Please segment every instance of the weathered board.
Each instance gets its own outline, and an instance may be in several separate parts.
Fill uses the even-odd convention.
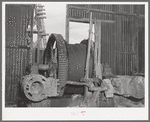
[[[17,101],[20,93],[19,92],[19,82],[21,78],[25,73],[25,69],[29,61],[29,47],[27,46],[28,44],[28,36],[26,32],[28,25],[32,25],[33,11],[34,5],[28,5],[22,4],[24,5],[18,4],[6,4],[5,26],[6,30],[5,33],[6,39],[5,37],[6,45],[6,54],[5,52],[6,57],[5,61],[6,65],[5,80],[5,105],[16,104]]]

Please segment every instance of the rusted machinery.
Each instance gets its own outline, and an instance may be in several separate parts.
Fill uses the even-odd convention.
[[[73,102],[69,102],[68,106],[100,106],[100,103],[96,103],[102,98],[105,98],[105,100],[101,100],[101,105],[108,106],[102,102],[102,101],[108,102],[107,98],[110,99],[116,98],[112,101],[115,101],[117,105],[116,106],[120,104],[120,97],[126,100],[125,97],[129,98],[132,97],[137,98],[138,102],[144,98],[144,78],[136,76],[112,76],[108,78],[104,79],[94,78],[93,67],[93,62],[94,61],[90,60],[90,78],[84,78],[84,73],[86,58],[86,48],[87,44],[83,44],[84,40],[80,44],[72,45],[66,44],[65,41],[60,39],[61,35],[52,34],[49,39],[47,47],[45,50],[43,62],[45,62],[45,64],[38,65],[31,68],[31,74],[27,75],[28,76],[23,77],[22,86],[25,94],[27,98],[35,104],[34,102],[44,101],[46,99],[50,101],[50,98],[53,97],[54,102],[54,95],[59,102],[61,98],[65,100],[66,96],[70,101],[73,100]],[[55,49],[52,48],[55,40],[57,44]],[[88,91],[84,91],[85,89],[85,85],[88,89]],[[101,91],[105,91],[100,94],[98,93]],[[99,96],[105,93],[105,96]],[[57,55],[55,54],[57,48]],[[38,74],[39,71],[42,74]],[[114,102],[112,106],[115,106]],[[89,103],[86,101],[90,101]],[[70,96],[70,98],[67,97]]]
[[[44,51],[44,55],[45,56],[41,57],[43,63],[31,66],[30,73],[22,78],[21,85],[27,99],[28,99],[26,105],[32,107],[140,107],[144,106],[143,99],[144,101],[144,78],[136,76],[111,76],[102,78],[102,68],[100,63],[99,54],[98,49],[99,51],[100,43],[98,42],[91,42],[92,32],[92,17],[91,15],[90,22],[89,40],[84,40],[79,44],[68,44],[63,38],[60,34],[51,34],[48,40],[46,48]]]
[[[70,45],[65,42],[61,35],[57,34],[52,34],[49,39],[47,46],[44,53],[43,64],[38,65],[31,68],[31,74],[28,75],[22,78],[22,86],[25,94],[29,101],[33,101],[28,106],[43,106],[42,101],[44,102],[44,105],[57,107],[58,103],[56,106],[51,104],[56,102],[50,102],[52,101],[60,101],[61,105],[61,100],[70,100],[66,106],[82,106],[80,107],[87,106],[102,106],[100,107],[107,106],[122,106],[119,104],[125,105],[126,103],[129,104],[129,102],[124,102],[125,100],[131,101],[127,98],[133,97],[139,102],[144,98],[144,78],[139,76],[113,76],[104,79],[94,78],[94,69],[93,58],[90,62],[90,68],[89,73],[90,78],[84,78],[84,75],[86,59],[87,40],[82,41],[80,44]],[[56,47],[57,48],[53,49],[54,42],[56,42]],[[130,104],[126,106],[133,106],[132,100]],[[85,91],[85,87],[89,88]],[[44,101],[50,101],[47,103]]]

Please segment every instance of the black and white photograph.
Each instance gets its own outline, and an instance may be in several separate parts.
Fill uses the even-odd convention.
[[[71,120],[70,116],[74,120],[129,120],[144,120],[148,119],[148,64],[148,2],[139,2],[2,2],[2,30],[3,35],[2,42],[2,98],[3,120],[20,120],[22,116],[22,120],[30,120],[25,117],[28,117],[32,120],[61,120]]]

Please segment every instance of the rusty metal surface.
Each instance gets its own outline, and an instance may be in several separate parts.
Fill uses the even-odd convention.
[[[26,32],[27,26],[31,24],[32,19],[33,11],[32,5],[28,5],[6,4],[6,12],[5,19],[6,35],[5,33],[6,39],[6,71],[5,84],[6,90],[5,99],[5,103],[8,104],[16,103],[20,93],[19,92],[19,82],[21,78],[25,73],[25,68],[29,60],[29,56],[28,58],[29,53],[29,49],[27,46],[28,42],[26,36],[27,38]]]
[[[93,91],[95,92],[90,92],[91,89],[89,88],[96,88],[92,83],[98,79],[82,79],[86,82],[84,83],[80,82],[68,81],[66,86],[66,90],[68,86],[69,87],[69,91],[71,87],[72,89],[72,95],[70,91],[67,93],[68,90],[63,93],[65,93],[63,97],[48,98],[47,100],[51,100],[47,103],[47,107],[140,107],[144,107],[144,83],[144,79],[143,77],[131,76],[119,76],[116,78],[112,78],[103,80],[102,86],[98,88],[101,88]],[[45,102],[45,99],[43,102],[34,103],[34,102],[29,104],[31,108],[36,106],[40,107],[46,107],[46,105],[44,106]],[[88,95],[89,96],[85,97],[83,91],[84,93],[83,86],[87,85],[89,89]],[[101,92],[101,93],[99,92],[100,90]],[[103,86],[104,84],[104,88]],[[113,89],[112,87],[113,85]],[[106,86],[106,90],[105,88]]]
[[[82,79],[82,82],[68,81],[67,80],[66,84],[80,86],[87,86],[89,90],[90,91],[94,91],[92,92],[99,91],[104,91],[108,88],[104,87],[98,87],[94,86],[93,82],[96,83],[97,83],[96,79],[97,81],[96,77],[95,79],[90,78],[92,79],[88,78],[90,79]],[[98,82],[98,84],[99,84],[99,83]]]
[[[41,75],[37,74],[29,74],[31,75],[27,75],[22,78],[21,82],[22,88],[25,94],[25,95],[29,100],[34,101],[40,101],[48,97],[51,97],[59,95],[57,93],[57,85],[58,79],[50,78],[51,77],[47,78]]]

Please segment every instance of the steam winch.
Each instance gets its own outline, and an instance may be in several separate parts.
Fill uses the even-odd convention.
[[[103,106],[112,107],[119,106],[120,102],[117,101],[126,101],[126,103],[121,103],[126,106],[143,106],[143,103],[141,104],[144,98],[144,77],[129,76],[131,77],[113,76],[112,74],[108,77],[103,78],[102,76],[103,72],[103,68],[100,61],[100,43],[98,40],[94,42],[92,40],[92,25],[93,27],[92,12],[90,15],[89,39],[81,41],[81,43],[77,44],[69,44],[63,39],[62,35],[58,34],[51,34],[48,40],[43,56],[40,57],[37,64],[32,65],[30,69],[30,73],[22,78],[21,84],[25,95],[28,100],[27,106],[36,107],[34,106],[43,107],[41,106],[53,107],[105,107]],[[131,99],[133,97],[137,101],[136,105]],[[95,23],[99,24],[96,20]]]
[[[86,52],[88,44],[88,40],[83,40],[80,44],[70,45],[66,43],[62,36],[59,34],[52,34],[49,38],[45,52],[44,50],[43,64],[37,65],[32,66],[30,74],[23,77],[21,82],[23,90],[25,95],[31,102],[28,106],[39,106],[39,107],[43,105],[48,104],[48,106],[55,106],[53,107],[61,106],[60,104],[64,102],[66,104],[63,106],[68,106],[72,107],[76,105],[82,107],[85,106],[91,107],[94,106],[104,106],[104,102],[101,98],[107,99],[107,104],[111,106],[115,106],[113,98],[117,99],[116,104],[118,102],[118,98],[114,97],[114,94],[117,94],[127,98],[134,97],[139,101],[143,100],[144,94],[144,78],[142,77],[130,76],[126,77],[116,76],[111,76],[111,79],[106,79],[108,78],[102,80],[98,78],[94,77],[94,68],[93,64],[94,60],[92,60],[93,54],[93,49],[91,48],[90,56],[91,56],[89,65],[90,67],[89,74],[90,78],[84,78],[85,67],[86,61],[86,57],[87,53]],[[56,41],[56,46],[53,50],[53,46]],[[51,101],[45,104],[45,100]],[[103,92],[106,95],[102,96]],[[101,103],[97,102],[101,100]],[[130,104],[133,106],[133,103]],[[88,88],[87,90],[86,92],[86,88]],[[38,103],[41,102],[41,104]]]

